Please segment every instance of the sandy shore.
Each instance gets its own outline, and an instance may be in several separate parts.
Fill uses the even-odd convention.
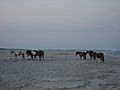
[[[20,56],[18,60],[14,60],[14,55],[10,55],[7,51],[5,52],[0,52],[0,90],[120,90],[120,59],[117,57],[113,57],[111,58],[108,56],[105,57],[105,63],[100,63],[99,59],[97,62],[88,58],[87,60],[79,60],[79,56],[75,56],[75,51],[71,51],[53,50],[46,50],[45,53],[45,60],[43,61],[36,60],[38,61],[26,60],[30,57],[28,57],[24,60],[22,60]]]

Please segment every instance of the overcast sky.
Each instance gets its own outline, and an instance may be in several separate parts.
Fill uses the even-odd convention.
[[[15,48],[20,48],[41,49],[91,49],[109,49],[116,50],[120,49],[120,0],[0,0],[0,47]]]

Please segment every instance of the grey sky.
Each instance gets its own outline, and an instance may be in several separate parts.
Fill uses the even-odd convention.
[[[120,0],[0,0],[0,47],[17,48],[22,48],[43,49],[49,49],[53,48],[58,49],[120,49],[120,39],[119,41],[120,35]]]

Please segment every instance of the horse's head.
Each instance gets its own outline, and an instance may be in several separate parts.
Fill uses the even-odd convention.
[[[76,57],[79,53],[80,52],[76,52]]]
[[[27,50],[26,53],[26,55],[30,56],[29,55],[31,54],[31,50]]]
[[[86,53],[90,53],[90,51],[86,51]]]
[[[86,52],[90,53],[94,51],[91,50],[87,50]]]

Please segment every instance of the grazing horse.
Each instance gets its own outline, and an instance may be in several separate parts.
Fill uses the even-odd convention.
[[[11,54],[15,53],[15,51],[10,51],[10,55]]]
[[[102,53],[96,53],[96,58],[101,60],[101,62],[104,62],[104,54]]]
[[[96,52],[91,50],[90,51],[86,51],[86,53],[88,53],[92,61],[93,58],[95,61],[96,57]]]
[[[34,59],[32,58],[37,59],[37,55],[39,58],[40,61],[42,56],[43,60],[44,60],[44,51],[40,50],[27,50],[26,53],[26,55],[31,56],[32,61]]]
[[[21,52],[17,52],[13,53],[15,54],[15,59],[18,59],[18,56],[22,56],[22,59],[25,59],[25,55],[24,52],[19,51]]]
[[[84,52],[76,52],[76,56],[79,55],[81,60],[82,58],[82,56],[85,61],[86,59],[86,54],[88,53]]]

